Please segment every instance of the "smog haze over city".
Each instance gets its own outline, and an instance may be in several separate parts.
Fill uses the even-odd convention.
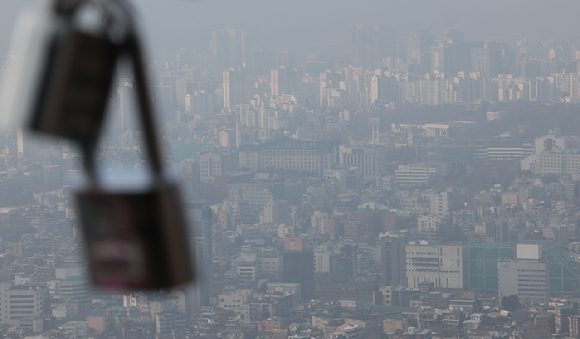
[[[580,37],[578,0],[348,0],[78,0],[76,8],[63,0],[0,0],[0,201],[0,334],[5,338],[113,339],[218,338],[238,339],[317,338],[323,339],[580,338]],[[145,47],[143,60],[126,34],[130,15],[135,15]],[[147,119],[149,101],[154,107],[153,129]],[[121,5],[127,1],[136,8],[134,13]],[[16,126],[4,124],[9,120],[23,121]],[[37,9],[22,17],[23,9]]]

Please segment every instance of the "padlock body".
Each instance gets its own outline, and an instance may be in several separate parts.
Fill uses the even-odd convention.
[[[188,242],[187,226],[184,219],[177,184],[163,184],[137,192],[113,192],[100,189],[89,189],[81,191],[76,194],[78,209],[81,218],[91,276],[94,284],[98,288],[118,290],[152,290],[179,286],[192,282],[195,277],[192,257]]]
[[[32,130],[53,136],[71,139],[85,145],[91,145],[96,142],[103,122],[108,98],[111,91],[112,80],[116,68],[118,47],[105,36],[97,36],[72,29],[69,25],[62,23],[55,30],[47,52],[48,61],[42,74],[36,103],[32,111],[29,124]]]

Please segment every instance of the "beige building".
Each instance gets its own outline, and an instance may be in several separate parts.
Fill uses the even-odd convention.
[[[22,318],[29,317],[38,318],[44,316],[44,303],[48,295],[47,289],[39,287],[17,286],[11,286],[8,284],[2,284],[0,287],[0,318],[2,324],[19,325]]]
[[[510,205],[517,204],[518,202],[518,195],[517,193],[513,193],[507,192],[503,194],[502,195],[502,205]]]
[[[238,169],[238,155],[236,152],[223,149],[214,149],[214,150],[201,155],[198,160],[199,165],[200,179],[202,181],[213,181],[216,176],[234,171]]]
[[[322,234],[329,233],[330,231],[330,225],[328,213],[323,212],[319,211],[315,211],[311,216],[311,227],[317,229],[318,233]]]
[[[439,225],[441,225],[443,221],[443,219],[439,217],[432,215],[425,215],[427,216],[422,216],[418,217],[417,222],[418,231],[421,232],[437,232],[439,228]]]
[[[87,319],[88,327],[93,330],[97,332],[104,332],[106,328],[106,316],[104,313],[100,312],[96,312],[86,317],[88,318]]]

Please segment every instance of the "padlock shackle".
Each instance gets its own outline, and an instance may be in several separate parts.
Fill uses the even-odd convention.
[[[61,15],[70,16],[74,11],[81,1],[77,0],[55,0],[53,4],[53,7],[56,13]]]
[[[132,19],[131,15],[124,15],[124,13],[130,13],[134,11],[130,3],[126,0],[112,0],[110,1],[105,1],[101,4],[106,7],[109,13],[118,16],[123,16],[127,23],[127,38],[124,43],[117,60],[119,62],[121,55],[127,57],[132,65],[135,79],[137,93],[137,109],[144,135],[143,141],[151,167],[154,180],[159,179],[162,175],[163,168],[158,144],[158,140],[153,105],[144,62],[144,50],[136,24]],[[83,162],[86,171],[90,179],[98,182],[95,163],[96,145],[92,144],[82,145],[84,157]],[[69,0],[77,6],[83,1],[81,0]],[[67,3],[67,0],[55,0],[59,3]]]
[[[157,178],[161,176],[163,168],[161,160],[161,156],[158,145],[158,141],[154,113],[153,104],[151,100],[151,92],[148,85],[147,76],[143,60],[143,48],[138,35],[135,31],[129,38],[129,53],[130,51],[135,76],[138,101],[141,122],[144,134],[144,141],[148,154],[153,174]]]
[[[160,179],[163,174],[162,158],[158,145],[158,139],[153,105],[144,59],[144,50],[137,25],[133,18],[134,10],[128,0],[53,0],[53,8],[56,14],[65,21],[74,21],[78,15],[78,11],[83,9],[83,5],[97,5],[107,14],[104,18],[106,22],[103,34],[107,35],[109,39],[118,39],[116,49],[116,64],[123,58],[128,58],[135,76],[135,85],[137,93],[137,114],[141,121],[141,127],[144,135],[143,139],[146,155],[149,161],[154,181]],[[87,140],[81,140],[81,146],[83,153],[83,166],[93,184],[98,185],[98,175],[95,163],[97,137]],[[113,22],[125,22],[121,26],[109,27]]]

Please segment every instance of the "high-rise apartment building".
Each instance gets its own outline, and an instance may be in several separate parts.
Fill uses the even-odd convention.
[[[376,70],[384,66],[387,58],[393,60],[397,57],[396,40],[396,32],[378,26],[372,27],[369,31],[360,25],[352,31],[352,65],[364,69]]]
[[[424,54],[429,54],[434,38],[432,34],[429,30],[414,30],[408,35],[407,44],[407,57],[409,61],[415,64],[419,64],[423,62]]]
[[[296,67],[296,55],[295,50],[290,49],[277,49],[276,52],[275,61],[276,61],[274,65],[276,67],[283,67],[287,69],[292,69]]]
[[[303,300],[308,300],[312,297],[315,290],[314,271],[314,259],[313,252],[309,249],[305,238],[284,238],[284,245],[282,278],[284,283],[300,283],[300,287]]]
[[[367,43],[366,38],[366,32],[364,28],[359,25],[356,29],[352,31],[352,50],[353,54],[352,57],[353,67],[361,67],[366,68]]]
[[[496,52],[495,43],[485,43],[481,46],[471,48],[471,67],[473,71],[481,72],[479,73],[485,77],[493,77],[497,76]]]
[[[271,71],[270,80],[270,84],[271,94],[272,96],[276,96],[280,95],[279,90],[278,69],[272,69]]]
[[[250,100],[250,87],[248,70],[245,64],[240,67],[227,69],[223,71],[223,101],[224,108],[231,109]]]
[[[431,71],[437,73],[443,73],[445,70],[445,50],[446,50],[444,42],[438,42],[436,45],[431,47],[430,55],[431,59]]]
[[[194,286],[189,287],[186,291],[187,293],[186,301],[188,312],[199,312],[203,306],[208,306],[213,286],[213,233],[212,229],[213,221],[213,213],[211,208],[201,203],[190,203],[185,206],[189,216],[190,226],[190,245],[192,260],[196,266],[198,278]]]
[[[136,125],[137,119],[133,114],[133,110],[131,108],[135,99],[133,89],[133,81],[129,78],[119,78],[119,84],[117,88],[116,115],[115,113],[116,119],[115,128],[119,128],[121,133],[126,132],[135,131],[137,127]]]
[[[217,31],[212,32],[212,39],[211,46],[217,73],[219,73],[230,68],[242,67],[246,62],[246,58],[245,35],[243,31],[238,29],[222,29]]]
[[[248,104],[241,104],[239,107],[239,115],[240,123],[242,126],[251,127],[255,127],[256,125],[256,115],[257,115],[256,111],[252,110],[250,105]]]
[[[199,90],[187,95],[189,95],[189,111],[191,114],[198,115],[205,117],[209,116],[214,114],[215,110],[215,105],[214,103],[215,99],[215,95],[205,90]]]
[[[404,286],[407,284],[405,259],[406,238],[404,235],[398,234],[385,233],[380,235],[381,257],[381,273],[382,271],[381,282],[381,286]]]

